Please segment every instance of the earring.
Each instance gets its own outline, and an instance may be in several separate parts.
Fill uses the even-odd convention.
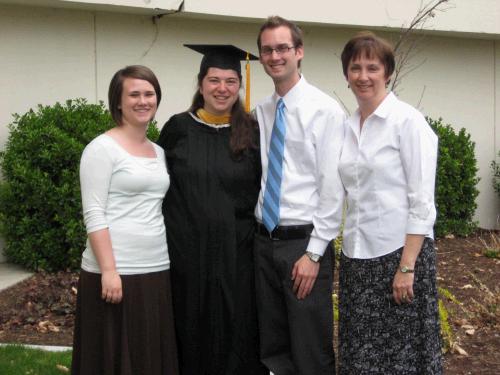
[[[347,88],[350,89],[350,85],[348,83]]]

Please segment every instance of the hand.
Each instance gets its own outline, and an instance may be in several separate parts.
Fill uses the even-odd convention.
[[[117,303],[121,302],[122,298],[122,283],[121,278],[117,271],[113,270],[114,271],[106,271],[102,273],[101,281],[102,287],[101,298],[109,303]]]
[[[294,265],[292,272],[292,279],[294,282],[293,291],[296,295],[298,299],[303,299],[309,295],[314,285],[317,276],[319,271],[320,264],[312,261],[308,256],[304,254]]]
[[[392,287],[393,287],[393,297],[396,303],[400,305],[403,303],[412,303],[414,296],[413,289],[414,277],[414,273],[403,273],[398,270],[395,274]]]

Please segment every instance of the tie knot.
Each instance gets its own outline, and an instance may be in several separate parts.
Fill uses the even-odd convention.
[[[277,109],[281,111],[284,109],[284,102],[282,98],[280,98],[277,103]]]

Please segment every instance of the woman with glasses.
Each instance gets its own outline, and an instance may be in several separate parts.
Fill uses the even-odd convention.
[[[441,359],[441,344],[436,281],[436,257],[433,242],[433,226],[436,215],[434,203],[434,192],[437,152],[437,138],[420,112],[400,100],[386,89],[395,67],[394,53],[389,43],[369,32],[363,32],[352,38],[345,46],[341,57],[344,74],[359,106],[357,110],[346,122],[346,134],[338,170],[347,195],[347,209],[340,266],[339,325],[339,345],[340,374],[442,374]]]
[[[165,150],[172,183],[163,205],[167,228],[167,237],[172,263],[173,298],[181,375],[267,375],[258,358],[258,335],[255,300],[253,259],[252,254],[255,224],[253,214],[259,190],[260,168],[257,123],[244,111],[239,95],[242,84],[240,60],[246,59],[246,52],[232,46],[187,45],[191,49],[204,54],[198,75],[198,83],[192,104],[188,111],[172,116],[163,128],[158,142]]]

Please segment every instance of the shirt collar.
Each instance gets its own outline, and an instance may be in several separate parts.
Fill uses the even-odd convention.
[[[302,95],[301,93],[302,89],[307,83],[305,78],[301,73],[301,77],[299,80],[282,98],[286,108],[291,108],[294,106],[298,105],[300,99]],[[278,101],[281,97],[274,91],[273,96],[274,105],[276,105]]]
[[[394,105],[398,100],[396,96],[391,92],[389,92],[384,99],[370,116],[376,116],[380,118],[384,119],[388,117]],[[353,114],[348,120],[349,125],[359,139],[360,133],[360,129],[359,124],[361,115],[358,107]]]
[[[392,93],[394,92],[389,92],[373,113],[373,115],[375,115],[380,118],[387,118],[390,113],[391,109],[395,106],[394,105],[398,100],[394,94]]]

